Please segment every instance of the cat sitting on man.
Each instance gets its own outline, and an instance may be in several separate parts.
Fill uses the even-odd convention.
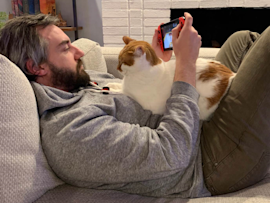
[[[126,44],[119,54],[118,61],[119,63],[117,68],[123,75],[122,84],[118,83],[110,83],[106,85],[113,91],[122,93],[132,98],[140,104],[144,109],[152,111],[155,114],[163,114],[166,108],[166,100],[170,97],[172,88],[175,69],[175,61],[173,60],[166,62],[159,58],[150,44],[144,41],[137,41],[124,35],[123,40]],[[196,89],[200,96],[198,101],[198,105],[200,110],[200,120],[209,120],[218,106],[221,100],[227,92],[235,75],[231,70],[219,62],[218,61],[198,58],[196,62]]]

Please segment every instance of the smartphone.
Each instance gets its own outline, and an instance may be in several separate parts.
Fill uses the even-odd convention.
[[[172,37],[172,29],[176,27],[180,22],[181,24],[181,30],[183,26],[185,18],[184,17],[180,17],[180,18],[175,19],[165,24],[159,26],[160,36],[159,38],[161,39],[160,42],[161,47],[163,51],[172,50],[173,50]]]

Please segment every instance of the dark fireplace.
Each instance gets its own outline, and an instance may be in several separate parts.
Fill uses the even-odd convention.
[[[250,30],[255,32],[262,33],[270,24],[270,8],[218,8],[212,9],[200,8],[198,9],[171,9],[171,20],[179,17],[184,15],[184,12],[189,12],[193,17],[193,25],[198,32],[202,37],[202,47],[220,47],[232,33],[242,30]]]

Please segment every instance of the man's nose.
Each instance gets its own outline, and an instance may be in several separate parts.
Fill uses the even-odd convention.
[[[84,52],[80,49],[74,46],[75,51],[74,56],[76,60],[79,59],[84,56]]]

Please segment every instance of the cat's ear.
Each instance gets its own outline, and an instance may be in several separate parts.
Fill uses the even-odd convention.
[[[137,46],[139,47],[136,47],[134,54],[134,55],[139,57],[143,55],[145,52],[142,46]]]
[[[128,42],[135,41],[137,40],[131,38],[127,36],[125,36],[122,38],[124,42],[126,45],[130,43]]]

